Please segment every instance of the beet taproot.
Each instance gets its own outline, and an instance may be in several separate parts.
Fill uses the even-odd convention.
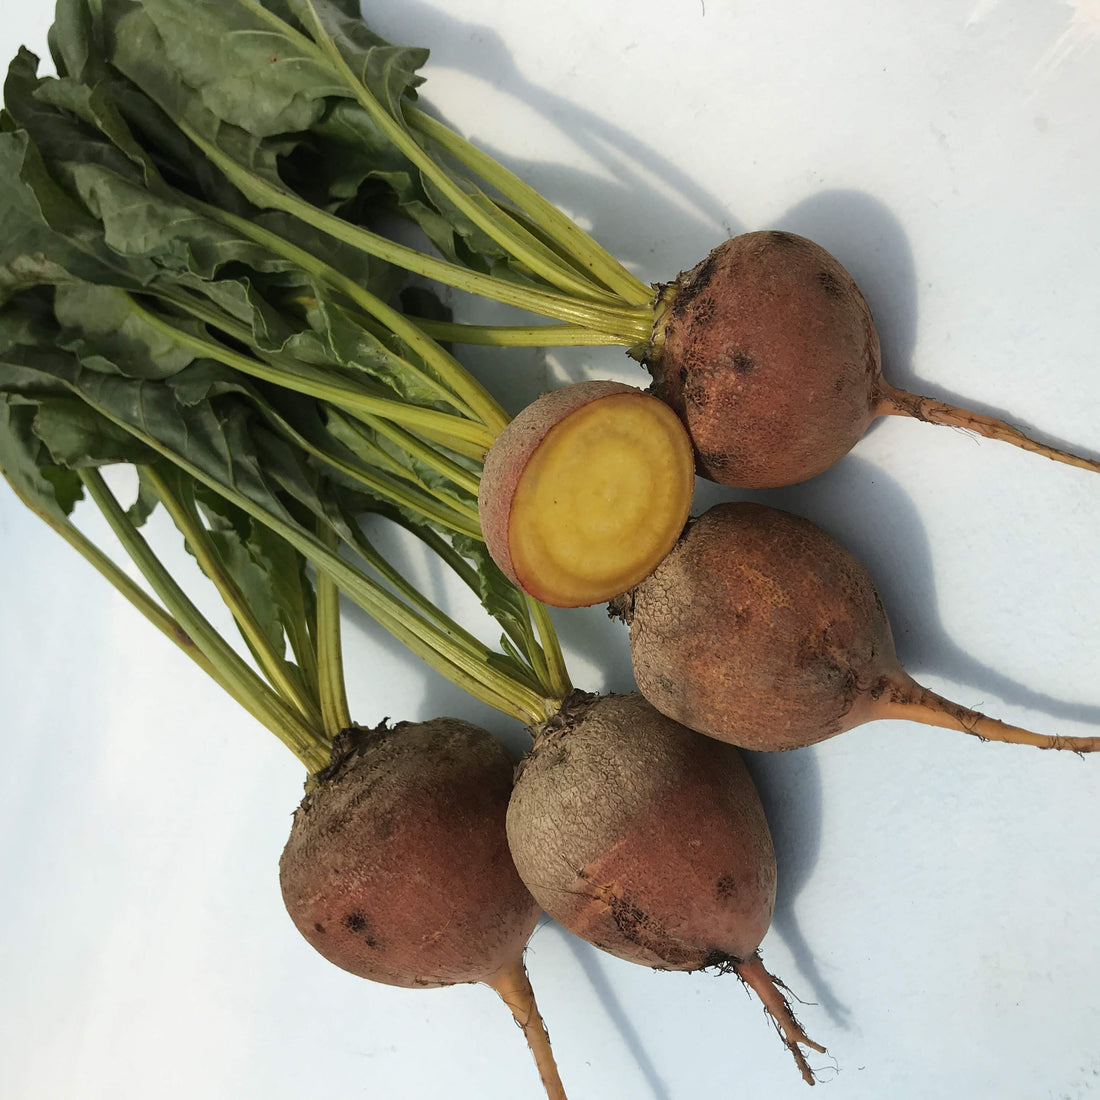
[[[660,713],[639,694],[597,697],[577,692],[537,732],[533,747],[520,766],[507,813],[508,840],[520,876],[545,910],[571,932],[621,959],[658,969],[692,971],[713,967],[737,973],[760,997],[805,1078],[812,1085],[813,1075],[801,1048],[825,1049],[810,1040],[796,1021],[777,981],[764,969],[758,950],[772,918],[776,891],[776,866],[769,828],[755,787],[737,749],[697,734]]]
[[[1003,421],[900,390],[883,378],[880,343],[869,306],[850,274],[829,252],[810,240],[786,231],[759,231],[733,237],[712,251],[702,262],[666,286],[659,297],[653,335],[642,357],[653,378],[652,392],[677,412],[691,435],[699,474],[720,483],[745,488],[777,487],[803,481],[827,469],[853,447],[877,416],[896,415],[969,430],[1084,469],[1100,472],[1100,462],[1043,445]]]
[[[899,664],[886,611],[866,569],[842,546],[809,520],[758,503],[720,503],[690,523],[676,547],[647,579],[611,606],[629,624],[632,663],[638,688],[658,710],[697,731],[744,748],[767,752],[804,747],[876,719],[902,719],[958,730],[988,740],[1083,752],[1100,750],[1100,737],[1047,736],[1012,726],[946,700],[916,683]]]
[[[396,986],[420,988],[479,982],[496,989],[523,1028],[550,1100],[564,1100],[564,1094],[521,956],[540,915],[540,907],[521,881],[510,855],[505,828],[506,811],[512,787],[513,764],[505,749],[484,730],[458,719],[442,718],[422,723],[347,730],[334,749],[333,761],[299,805],[280,863],[280,884],[287,911],[302,936],[327,960],[360,977]]]

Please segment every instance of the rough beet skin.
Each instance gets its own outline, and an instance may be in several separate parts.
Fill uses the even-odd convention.
[[[743,487],[772,487],[796,483],[820,473],[850,450],[874,418],[881,394],[881,351],[870,309],[851,276],[833,256],[806,238],[782,231],[751,232],[728,240],[666,289],[667,310],[659,316],[646,364],[653,377],[652,392],[675,409],[693,438],[698,472],[716,482]]]
[[[513,765],[508,753],[485,730],[456,719],[442,718],[418,724],[401,723],[391,728],[349,731],[344,750],[300,804],[280,864],[280,880],[286,909],[303,937],[329,961],[363,978],[407,988],[491,980],[520,957],[539,916],[539,907],[518,876],[507,845],[505,815],[512,787]]]
[[[769,926],[775,901],[776,871],[768,824],[752,781],[736,749],[702,737],[659,713],[637,694],[585,700],[566,719],[543,730],[523,763],[508,810],[508,837],[519,873],[548,913],[562,924],[599,947],[629,961],[663,969],[693,970],[735,959],[751,958]],[[706,838],[693,845],[687,838]]]
[[[1080,752],[1100,752],[1100,737],[1046,735],[1004,723],[942,697],[915,682],[898,663],[886,611],[865,568],[824,531],[806,519],[763,505],[744,502],[719,504],[689,524],[679,543],[655,571],[630,593],[612,602],[612,612],[629,622],[633,670],[640,691],[661,712],[699,732],[753,751],[773,751],[805,747],[875,719],[900,719],[957,730],[985,740]]]
[[[719,504],[691,523],[677,547],[635,591],[626,617],[630,620],[632,662],[639,689],[658,709],[695,730],[761,752],[797,748],[819,741],[867,720],[857,703],[876,680],[898,668],[886,612],[864,567],[814,523],[786,512],[751,503]]]
[[[576,693],[540,731],[518,774],[507,817],[509,843],[522,878],[547,912],[576,935],[622,959],[659,969],[689,971],[712,967],[737,973],[759,996],[808,1083],[814,1078],[801,1047],[824,1050],[805,1035],[775,979],[765,970],[757,949],[769,926],[775,902],[776,864],[769,830],[755,786],[736,748],[701,736],[659,713],[640,695],[594,697]]]

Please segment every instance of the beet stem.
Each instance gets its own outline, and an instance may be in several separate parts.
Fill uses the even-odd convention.
[[[901,719],[964,732],[984,740],[1084,753],[1100,751],[1100,737],[1044,735],[1011,725],[955,703],[923,687],[903,673],[890,684],[874,706],[874,717],[882,719]]]
[[[876,415],[890,415],[909,416],[924,422],[966,429],[984,437],[1003,441],[1058,462],[1094,472],[1100,472],[1100,461],[1063,451],[1038,442],[1004,421],[902,390],[884,383],[882,395],[876,409]]]
[[[815,1084],[815,1076],[799,1046],[805,1046],[824,1054],[827,1049],[809,1038],[793,1014],[789,1001],[780,988],[783,984],[766,970],[758,953],[754,954],[749,960],[735,964],[735,971],[759,998],[797,1064],[805,1082],[811,1086]]]
[[[521,957],[486,982],[495,990],[508,1007],[522,1030],[533,1056],[549,1100],[567,1100],[552,1051],[549,1036],[535,1000],[534,993]]]

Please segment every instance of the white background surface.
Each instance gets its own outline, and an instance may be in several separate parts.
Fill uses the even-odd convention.
[[[376,0],[370,21],[392,40],[432,46],[427,100],[578,218],[647,280],[667,280],[732,232],[775,225],[817,238],[850,268],[874,308],[892,381],[1010,417],[1046,437],[1100,453],[1100,10],[1094,0],[771,1],[561,0],[552,5],[471,0]],[[280,904],[275,867],[304,778],[295,759],[226,700],[0,485],[0,884],[0,1095],[27,1100],[303,1100],[313,1098],[539,1097],[539,1086],[516,1028],[483,987],[417,993],[366,984],[324,964],[296,935]],[[752,760],[772,822],[781,872],[777,919],[763,946],[764,961],[806,1002],[800,1018],[830,1054],[814,1057],[824,1095],[839,1100],[961,1097],[1036,1100],[1100,1096],[1100,761],[976,743],[957,733],[879,722],[811,750]],[[1100,478],[954,432],[894,419],[875,428],[850,457],[811,483],[760,497],[813,518],[857,552],[879,582],[907,668],[929,686],[1011,722],[1075,735],[1100,733]],[[534,935],[527,959],[571,1098],[803,1097],[806,1088],[757,1006],[732,978],[657,974],[608,958],[547,924]],[[347,640],[354,712],[361,723],[453,713],[485,723],[521,751],[523,731],[463,699],[353,616]],[[472,354],[470,360],[515,409],[547,385],[593,373],[645,381],[619,352]],[[595,610],[558,616],[576,683],[590,689],[631,687],[625,632]],[[48,5],[31,0],[4,7],[0,44],[8,57],[22,41],[44,53]]]

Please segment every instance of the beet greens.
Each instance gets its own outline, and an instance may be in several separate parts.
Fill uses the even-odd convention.
[[[0,309],[0,470],[21,500],[73,546],[143,614],[300,759],[310,773],[308,799],[323,799],[332,762],[361,731],[351,720],[344,685],[340,624],[341,591],[445,676],[504,713],[532,722],[546,718],[565,672],[549,622],[493,572],[487,558],[480,569],[429,530],[289,443],[265,421],[249,388],[208,364],[189,363],[163,378],[125,374],[141,358],[119,354],[112,338],[62,326],[53,288],[36,287],[9,295]],[[404,985],[408,965],[439,973],[430,953],[401,948],[402,936],[414,946],[431,936],[447,966],[438,984],[482,980],[500,993],[526,1034],[550,1098],[564,1096],[521,957],[540,910],[522,885],[507,853],[504,818],[511,781],[511,760],[487,732],[467,727],[468,758],[453,750],[434,756],[432,736],[406,741],[399,726],[393,736],[411,783],[430,773],[445,787],[461,774],[467,794],[456,788],[453,818],[434,819],[434,842],[407,857],[432,896],[443,868],[465,866],[474,848],[483,853],[481,877],[438,914],[439,929],[401,919],[388,930],[391,959],[367,977]],[[359,520],[374,513],[417,533],[466,579],[482,587],[510,639],[504,652],[491,650],[424,597],[375,547]],[[140,530],[156,507],[164,508],[200,568],[232,614],[251,662],[213,627]],[[147,586],[138,584],[73,522],[72,512],[84,496],[97,507]],[[123,466],[136,475],[137,499],[126,509],[100,469]],[[360,845],[378,846],[370,815],[357,823]],[[410,801],[409,828],[418,836],[422,826]],[[480,792],[491,781],[497,794],[489,801]],[[484,934],[474,935],[476,915]]]
[[[0,141],[0,468],[20,499],[68,541],[139,610],[305,764],[313,799],[323,797],[334,746],[355,735],[344,687],[340,629],[341,593],[433,667],[485,704],[529,724],[544,720],[571,687],[547,612],[509,585],[483,549],[475,506],[480,457],[507,417],[451,356],[389,305],[400,275],[350,250],[332,246],[286,218],[249,219],[170,184],[160,170],[179,149],[166,129],[158,145],[143,144],[118,108],[123,99],[138,116],[150,105],[130,89],[38,76],[34,57],[23,51],[9,68]],[[421,861],[418,881],[433,883],[447,866],[459,867],[474,836],[489,854],[480,876],[431,929],[401,920],[389,931],[395,961],[370,976],[402,984],[401,937],[432,937],[449,959],[448,981],[484,981],[498,991],[523,1028],[550,1098],[564,1097],[521,956],[540,911],[511,866],[503,830],[511,763],[486,731],[475,731],[468,761],[419,745],[410,778],[433,772],[446,787],[461,770],[470,798],[456,794],[454,822],[438,821],[435,844],[409,857]],[[380,521],[406,528],[474,590],[504,632],[500,650],[485,644],[420,593],[376,547],[369,532]],[[238,626],[240,645],[222,637],[164,565],[140,528],[162,506]],[[98,508],[146,584],[138,584],[72,520],[81,497]],[[125,508],[99,469],[124,466],[137,476],[137,498]],[[504,776],[505,786],[491,805],[476,792]],[[368,817],[358,823],[362,845],[380,845]],[[477,915],[487,933],[455,942]],[[53,40],[66,36],[63,4]],[[414,965],[438,973],[429,956]]]
[[[642,282],[532,188],[418,106],[417,90],[427,51],[391,46],[363,26],[354,0],[147,0],[138,7],[129,0],[65,0],[65,34],[56,33],[52,49],[60,72],[102,85],[127,81],[118,103],[152,132],[175,125],[176,164],[200,158],[206,164],[200,186],[261,211],[280,212],[344,245],[428,279],[545,317],[551,325],[474,326],[421,318],[420,329],[440,339],[498,346],[622,345],[653,374],[656,393],[669,401],[695,439],[699,473],[727,484],[759,487],[788,484],[813,476],[846,453],[876,416],[899,415],[960,427],[1084,469],[1100,471],[1100,461],[1040,444],[1005,422],[901,391],[883,380],[873,323],[857,347],[823,338],[816,312],[821,307],[842,330],[871,320],[855,283],[841,295],[832,292],[851,281],[836,260],[815,245],[808,265],[791,267],[781,259],[785,246],[761,252],[759,242],[792,241],[793,234],[748,234],[722,245],[691,270],[657,286]],[[439,255],[397,242],[379,228],[381,218],[394,211],[418,224]],[[803,327],[755,296],[759,285],[807,303]],[[818,418],[818,397],[833,390],[847,392],[844,401]],[[724,274],[724,257],[751,253],[750,266]],[[708,433],[708,417],[720,408],[725,432]],[[136,87],[157,106],[128,106]],[[770,431],[775,419],[789,425],[785,436]]]

